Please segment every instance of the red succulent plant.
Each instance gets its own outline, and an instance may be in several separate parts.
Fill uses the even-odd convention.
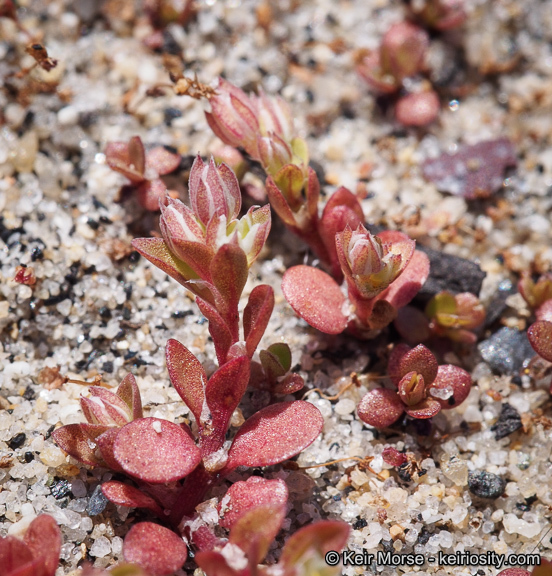
[[[404,80],[419,75],[424,69],[426,56],[429,43],[429,36],[425,30],[410,22],[405,21],[392,25],[384,35],[379,50],[366,53],[360,50],[357,65],[357,72],[378,94],[397,95],[405,88]],[[435,120],[439,112],[439,100],[437,94],[431,89],[425,89],[420,91],[398,96],[395,108],[395,118],[402,124],[406,126],[426,126]]]
[[[283,276],[282,289],[287,300],[298,315],[320,331],[331,334],[341,333],[347,328],[358,336],[369,336],[387,325],[396,317],[398,309],[406,305],[417,293],[429,275],[429,260],[425,254],[414,249],[415,243],[404,234],[393,231],[382,232],[374,236],[360,224],[355,231],[348,227],[336,235],[336,250],[341,269],[346,279],[347,297],[337,282],[325,272],[306,266],[291,267]]]
[[[171,173],[179,166],[181,159],[180,155],[170,152],[160,145],[146,152],[143,144],[139,136],[134,136],[127,142],[109,142],[105,149],[106,162],[111,169],[124,175],[131,183],[125,188],[135,193],[140,205],[148,211],[158,211],[160,202],[166,195],[166,186],[160,176]]]
[[[419,345],[412,349],[407,345],[400,344],[393,349],[388,364],[388,373],[396,388],[395,390],[379,388],[368,392],[362,399],[358,408],[359,418],[368,424],[377,428],[382,428],[392,425],[405,413],[415,419],[427,419],[433,417],[442,409],[450,409],[462,403],[468,396],[472,382],[469,373],[454,365],[438,365],[436,358],[425,346]]]
[[[147,508],[176,530],[185,516],[191,516],[210,488],[219,483],[231,472],[240,466],[261,467],[277,464],[293,457],[314,441],[322,429],[323,419],[318,409],[308,402],[296,401],[273,404],[254,414],[242,425],[230,443],[226,441],[232,415],[243,395],[249,382],[250,360],[246,354],[227,361],[209,379],[198,360],[179,342],[171,339],[167,345],[167,363],[172,383],[194,417],[197,429],[196,438],[186,423],[175,424],[163,419],[142,416],[140,396],[133,376],[127,375],[116,393],[97,387],[91,387],[92,398],[81,398],[81,404],[88,423],[67,425],[54,431],[53,436],[58,445],[81,462],[91,465],[103,465],[124,473],[136,483],[138,487],[115,480],[104,483],[101,490],[109,500],[119,505]],[[171,573],[186,560],[187,551],[173,531],[150,522],[133,527],[125,541],[124,555],[126,560],[143,566],[155,576]],[[166,562],[162,550],[171,551],[172,563]],[[171,570],[163,571],[163,565],[171,565]]]

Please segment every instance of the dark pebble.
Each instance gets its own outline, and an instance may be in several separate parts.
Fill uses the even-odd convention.
[[[140,259],[140,255],[138,252],[134,251],[132,252],[131,252],[128,258],[129,262],[133,263],[137,263]]]
[[[11,450],[15,450],[23,446],[26,440],[26,434],[24,433],[19,433],[12,437],[11,439],[8,443],[8,445]]]
[[[107,505],[108,501],[104,495],[101,489],[101,485],[98,485],[95,489],[91,496],[86,509],[87,513],[91,516],[95,516],[101,514],[104,510]]]
[[[418,244],[417,249],[425,253],[428,257],[430,261],[430,274],[426,282],[416,296],[416,300],[425,302],[438,293],[445,290],[455,294],[465,292],[469,292],[478,296],[486,273],[473,261],[422,246]]]
[[[503,327],[493,334],[489,339],[485,340],[478,345],[479,352],[483,358],[490,366],[493,371],[501,375],[510,375],[518,373],[531,359],[535,354],[528,340],[525,332],[521,332],[515,328]]]
[[[507,436],[522,427],[521,417],[517,410],[507,403],[502,405],[501,413],[498,420],[490,429],[495,433],[495,439],[499,440]]]
[[[470,470],[468,477],[468,485],[470,492],[477,496],[482,498],[493,499],[500,497],[504,492],[506,485],[506,480],[495,474],[482,471],[471,472]]]
[[[405,464],[400,465],[397,469],[397,473],[400,479],[405,482],[409,482],[413,479],[411,475],[408,471],[408,466],[409,466],[408,462],[403,463]]]
[[[193,311],[191,310],[181,310],[173,313],[172,316],[173,318],[180,319],[185,317],[189,315],[193,315]]]
[[[32,452],[28,451],[29,452],[25,452],[24,457],[25,462],[28,463],[29,463],[34,460],[34,455]]]
[[[64,479],[61,479],[54,482],[50,487],[51,493],[57,501],[58,500],[66,496],[71,492],[70,485],[68,481]]]
[[[164,121],[167,126],[170,126],[173,120],[182,116],[182,112],[179,109],[171,107],[169,107],[164,110]]]
[[[42,260],[44,256],[42,248],[37,246],[38,247],[33,248],[31,252],[31,260],[34,262],[38,260]]]
[[[417,542],[417,544],[424,545],[427,543],[431,536],[431,533],[427,530],[425,526],[422,526],[422,528],[419,536]]]
[[[101,318],[105,319],[109,319],[112,317],[112,313],[110,309],[106,306],[102,306],[98,311]]]
[[[358,530],[359,530],[367,526],[368,522],[364,519],[360,519],[353,523],[353,529]]]
[[[114,365],[112,361],[107,361],[103,363],[102,367],[102,371],[106,372],[107,373],[112,373],[114,370]]]
[[[23,397],[27,400],[32,400],[34,399],[36,395],[34,390],[29,386],[27,386],[23,394]]]

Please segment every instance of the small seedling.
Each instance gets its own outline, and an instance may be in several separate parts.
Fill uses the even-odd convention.
[[[420,345],[412,349],[403,343],[394,348],[388,363],[388,373],[396,388],[395,390],[379,388],[368,392],[362,399],[358,408],[359,418],[368,424],[377,428],[383,428],[392,425],[405,413],[414,419],[427,419],[433,417],[442,409],[450,409],[462,403],[468,396],[472,382],[469,373],[454,365],[438,365],[436,358],[425,346]]]

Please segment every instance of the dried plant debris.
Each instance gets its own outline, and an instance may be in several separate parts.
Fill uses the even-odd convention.
[[[516,151],[512,143],[506,138],[500,138],[495,140],[484,141],[470,146],[463,146],[454,154],[445,153],[437,158],[427,160],[423,166],[423,174],[426,179],[434,183],[440,191],[463,197],[467,199],[486,198],[501,188],[506,169],[515,167],[517,163]]]

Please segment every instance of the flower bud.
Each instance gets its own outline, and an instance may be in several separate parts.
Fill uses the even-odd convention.
[[[207,166],[198,155],[191,169],[189,181],[189,193],[191,206],[195,216],[205,227],[214,216],[225,216],[228,222],[236,218],[241,207],[241,194],[237,178],[230,168],[224,164],[217,167],[212,157]]]
[[[256,102],[259,126],[259,133],[263,136],[273,133],[281,137],[285,141],[289,143],[293,136],[293,120],[291,112],[286,102],[281,97],[269,97],[261,90],[259,97],[257,97]]]
[[[236,238],[238,244],[246,254],[249,267],[254,262],[264,245],[270,232],[271,222],[270,206],[268,204],[261,208],[255,206],[249,209],[246,215],[239,220],[236,227]]]
[[[243,147],[252,157],[257,158],[256,142],[259,131],[259,121],[255,102],[241,90],[225,80],[221,78],[215,94],[210,98],[211,112],[206,114],[207,122],[215,134],[225,143],[237,147]]]
[[[407,238],[403,241],[387,243],[369,233],[363,225],[359,225],[354,233],[348,225],[341,233],[336,234],[336,246],[339,260],[344,274],[355,286],[362,298],[367,299],[375,297],[388,287],[402,272],[410,260],[414,251],[415,242]]]
[[[429,38],[426,32],[421,28],[409,22],[402,22],[392,26],[384,36],[380,50],[380,54],[381,64],[384,71],[392,75],[397,81],[417,74],[423,66],[426,53],[429,43]]]
[[[100,387],[94,386],[89,389],[91,398],[81,397],[80,401],[83,412],[88,422],[92,424],[96,424],[108,426],[123,426],[133,420],[132,414],[129,407],[118,395]]]
[[[285,166],[293,162],[293,155],[290,147],[281,137],[274,133],[272,133],[267,136],[259,137],[257,143],[260,160],[265,171],[270,175],[274,175]]]

